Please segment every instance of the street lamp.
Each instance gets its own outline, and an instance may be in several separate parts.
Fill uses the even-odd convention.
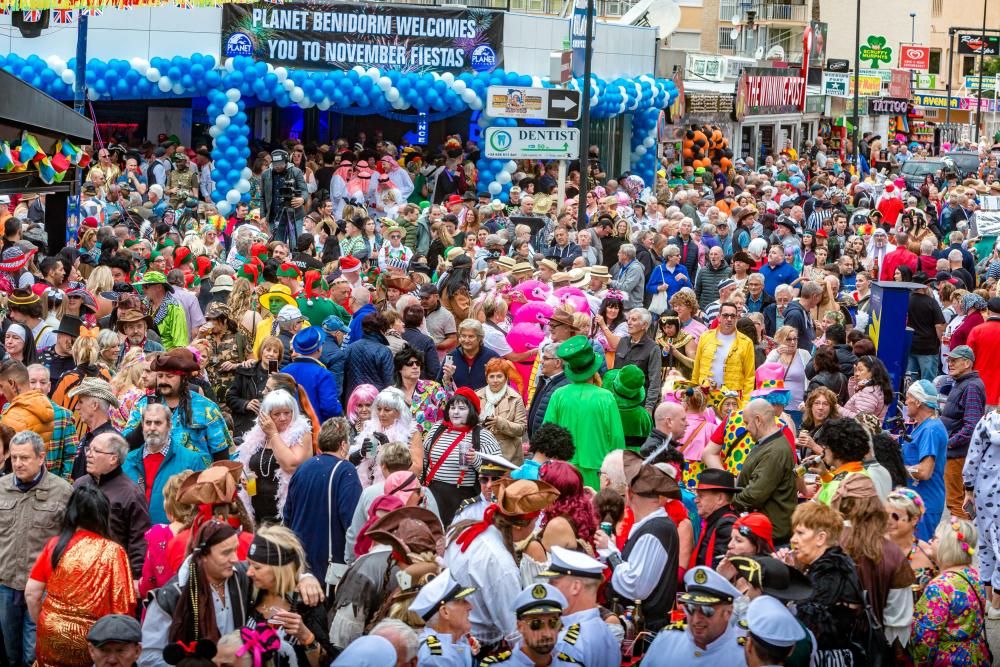
[[[975,142],[978,144],[980,139],[980,126],[982,114],[983,71],[983,56],[986,49],[986,30],[987,10],[988,0],[984,0],[983,17],[982,24],[981,47],[979,53],[978,78],[978,93],[976,100]]]
[[[859,136],[859,103],[860,47],[861,0],[857,0],[856,7],[856,29],[854,49],[854,71],[853,122],[852,139],[855,169],[860,181],[861,176]]]
[[[911,44],[915,44],[915,24],[916,12],[910,12],[909,15],[911,19]],[[916,86],[916,72],[911,69],[910,81],[911,89],[911,96]]]

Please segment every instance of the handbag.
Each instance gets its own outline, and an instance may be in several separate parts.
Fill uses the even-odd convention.
[[[653,296],[650,302],[649,309],[650,313],[661,314],[670,309],[668,291],[664,290],[665,291],[657,291]],[[664,278],[663,273],[662,266],[658,266],[657,268],[661,273],[661,278]]]

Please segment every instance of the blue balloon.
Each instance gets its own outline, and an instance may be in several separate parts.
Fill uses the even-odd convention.
[[[221,82],[221,77],[219,73],[215,70],[211,70],[206,72],[204,79],[205,84],[210,87],[214,88],[219,86]]]
[[[244,77],[242,72],[238,71],[234,71],[226,77],[226,81],[228,86],[234,88],[239,87],[244,81]]]
[[[214,182],[219,183],[223,180],[223,173],[218,169],[212,169],[211,172],[211,177]],[[213,156],[214,158],[214,151]]]
[[[225,157],[232,163],[239,159],[239,150],[232,146],[229,146],[224,152]]]
[[[219,149],[223,151],[231,145],[230,137],[225,133],[223,133],[215,138],[215,146]]]
[[[248,118],[246,113],[240,110],[233,118],[233,122],[237,125],[242,126],[246,126]]]
[[[239,148],[241,152],[248,147],[249,143],[249,138],[245,135],[241,134],[233,140],[233,144]]]

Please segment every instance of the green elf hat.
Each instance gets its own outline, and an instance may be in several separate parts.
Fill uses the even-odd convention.
[[[251,246],[250,255],[253,258],[259,259],[261,263],[266,262],[269,258],[267,251],[267,245],[262,243],[256,243]]]
[[[329,286],[323,277],[321,272],[317,270],[310,270],[305,273],[303,280],[303,289],[308,302],[311,304],[311,300],[317,298],[322,298],[325,292],[329,291]]]
[[[173,258],[175,268],[183,268],[187,270],[186,266],[192,263],[194,256],[189,248],[185,246],[176,247]]]
[[[175,247],[176,245],[173,239],[165,238],[158,244],[157,249],[161,251],[167,247]]]
[[[293,278],[297,279],[301,277],[301,272],[297,266],[291,263],[286,262],[281,264],[276,273],[277,277],[289,278]]]
[[[237,273],[237,278],[243,278],[251,282],[252,284],[256,285],[260,283],[261,277],[259,266],[254,263],[244,263]]]
[[[148,259],[146,264],[149,264],[158,259],[162,257],[162,254],[158,251],[155,250],[151,251]]]
[[[214,265],[213,261],[208,256],[200,255],[195,259],[195,271],[199,278],[204,278],[212,269]]]
[[[130,248],[140,243],[140,239],[134,239],[128,238],[123,243],[124,248]]]

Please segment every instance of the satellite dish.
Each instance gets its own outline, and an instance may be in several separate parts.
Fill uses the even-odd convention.
[[[730,38],[735,41],[739,37],[740,31],[739,27],[734,27],[730,33]]]
[[[681,18],[681,12],[676,0],[640,0],[625,14],[621,18],[618,23],[626,25],[636,25],[645,17],[646,25],[655,26],[658,30],[658,37],[662,40],[670,36],[679,25]]]
[[[763,59],[764,53],[763,47],[758,47],[755,52],[754,57],[757,61]]]
[[[775,45],[768,50],[767,54],[765,59],[770,60],[784,60],[785,54],[783,47],[779,45]]]
[[[731,25],[736,26],[740,25],[741,21],[740,14],[735,12],[731,19]]]

